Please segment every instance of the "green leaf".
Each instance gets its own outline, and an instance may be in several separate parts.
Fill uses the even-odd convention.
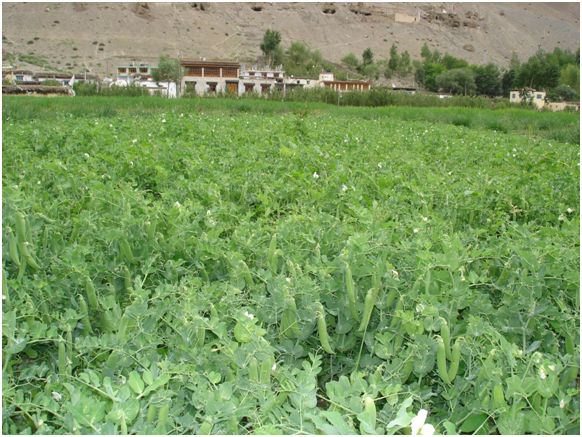
[[[131,389],[138,395],[142,393],[145,387],[144,382],[143,382],[141,377],[140,376],[136,371],[132,371],[129,375],[128,382]]]
[[[483,425],[487,421],[489,416],[483,413],[476,414],[472,414],[464,420],[459,430],[462,433],[473,433]]]

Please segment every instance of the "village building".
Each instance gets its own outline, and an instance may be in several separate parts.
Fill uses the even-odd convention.
[[[37,82],[34,77],[34,73],[32,71],[24,69],[18,69],[10,68],[4,69],[3,67],[2,74],[2,80],[5,81],[19,83],[27,83],[32,84]]]
[[[182,60],[181,64],[184,69],[181,86],[182,94],[188,94],[199,95],[206,94],[227,93],[240,94],[239,89],[240,80],[239,79],[241,67],[239,62],[221,61]]]
[[[83,73],[70,73],[48,72],[38,72],[34,74],[34,79],[41,84],[47,81],[56,81],[60,83],[64,86],[71,85],[71,82],[76,82],[95,83],[99,81],[99,77],[95,75],[91,74]]]
[[[285,88],[287,91],[298,88],[314,88],[319,86],[319,81],[314,79],[290,76],[284,79]]]
[[[281,90],[284,89],[285,83],[285,73],[281,66],[274,69],[252,67],[248,67],[243,63],[240,68],[240,79],[238,94],[254,93],[262,95],[269,93],[277,89]]]
[[[545,103],[546,93],[543,91],[537,91],[533,89],[526,88],[521,90],[510,90],[510,103],[532,103],[537,109],[541,109],[545,106],[546,102]]]
[[[148,64],[144,63],[135,63],[133,62],[128,64],[122,65],[116,67],[116,78],[115,82],[122,87],[122,84],[131,85],[135,82],[137,82],[149,79],[152,77],[152,71],[154,67]]]
[[[370,81],[352,80],[335,80],[333,73],[325,72],[320,74],[319,78],[319,82],[320,86],[331,89],[335,91],[341,92],[350,91],[366,91],[370,89]]]

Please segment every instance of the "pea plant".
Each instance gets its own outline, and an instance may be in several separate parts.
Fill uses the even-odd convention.
[[[578,434],[580,425],[579,347],[579,151],[576,145],[463,127],[358,115],[356,111],[327,113],[323,110],[293,113],[173,112],[167,107],[134,117],[131,113],[76,116],[68,114],[4,122],[3,153],[2,301],[3,433],[21,434]]]

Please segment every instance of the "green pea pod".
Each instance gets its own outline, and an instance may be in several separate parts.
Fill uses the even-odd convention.
[[[575,348],[574,342],[572,336],[568,333],[566,333],[564,337],[565,337],[565,350],[567,354],[574,354]]]
[[[249,380],[252,382],[257,383],[259,382],[258,365],[258,363],[255,357],[252,357],[249,362],[248,367]]]
[[[402,295],[398,300],[391,321],[390,326],[391,328],[395,328],[401,319],[395,315],[399,312],[397,311],[401,311],[404,305],[404,298]]]
[[[452,349],[451,356],[451,364],[448,373],[449,379],[451,383],[455,378],[458,372],[460,362],[461,352],[461,345],[462,337],[459,337],[455,342]]]
[[[268,252],[268,264],[270,269],[273,274],[277,274],[277,266],[278,262],[276,250],[277,248],[277,234],[273,234],[272,238],[269,245]]]
[[[493,407],[496,409],[503,409],[507,407],[506,401],[504,395],[503,386],[500,382],[494,386],[492,393],[493,403]]]
[[[146,422],[149,424],[153,424],[153,422],[156,416],[157,411],[157,407],[152,403],[150,403],[147,410],[146,418]]]
[[[414,363],[412,358],[408,358],[405,362],[402,369],[401,374],[401,383],[405,383],[409,378],[413,370],[413,365]]]
[[[200,426],[198,434],[201,435],[208,435],[211,433],[213,426],[213,424],[208,421],[205,420]]]
[[[25,218],[23,214],[19,212],[18,211],[15,215],[15,224],[18,241],[21,244],[27,241],[26,234],[26,222]]]
[[[446,384],[450,384],[450,380],[449,375],[447,369],[446,357],[446,353],[445,346],[443,340],[439,335],[436,339],[437,343],[437,367],[438,373],[440,377]]]
[[[448,324],[446,320],[442,317],[440,317],[441,325],[440,334],[443,340],[445,346],[446,358],[451,361],[451,356],[450,333],[450,329]]]
[[[21,262],[18,250],[18,244],[16,238],[13,236],[11,231],[9,229],[8,233],[9,247],[9,257],[12,262],[18,267],[20,267],[21,263]]]
[[[241,268],[242,266],[243,277],[247,288],[251,288],[254,284],[254,283],[250,270],[248,266],[245,262],[241,260],[240,262]]]
[[[125,261],[129,263],[133,262],[134,257],[133,256],[132,250],[128,242],[124,237],[120,241],[120,253],[122,257]]]
[[[129,292],[132,288],[132,281],[131,274],[127,266],[123,266],[124,286],[126,291]]]
[[[158,414],[158,422],[157,424],[159,429],[165,429],[168,420],[170,403],[168,402],[167,402],[160,407]]]
[[[282,314],[280,327],[281,329],[281,335],[288,338],[293,338],[298,336],[300,332],[298,321],[297,310],[295,301],[293,297],[289,296],[287,300],[286,298],[287,305],[285,309]]]
[[[563,389],[565,389],[569,388],[571,384],[575,381],[578,376],[579,372],[579,367],[575,365],[567,368],[562,374],[560,382]]]
[[[93,282],[92,281],[87,275],[85,278],[85,289],[89,306],[93,311],[99,310],[100,306],[97,297]]]
[[[20,253],[23,255],[23,258],[27,265],[31,267],[34,270],[38,270],[41,268],[33,257],[29,250],[29,247],[30,243],[26,241],[18,244]]]
[[[260,368],[259,380],[261,384],[266,385],[270,385],[271,381],[271,376],[272,368],[274,363],[274,359],[271,357],[268,358],[270,359],[266,359],[262,361]]]
[[[391,308],[394,301],[398,295],[398,293],[396,289],[393,289],[387,294],[386,299],[385,306],[388,311]]]
[[[2,269],[2,292],[3,298],[5,302],[5,307],[3,308],[6,308],[6,306],[10,305],[10,295],[9,290],[7,284],[6,275],[4,269]]]
[[[63,375],[67,375],[68,373],[67,356],[65,342],[63,341],[59,341],[58,344],[58,368],[59,374]]]
[[[358,329],[359,332],[363,332],[367,329],[373,309],[377,299],[379,291],[379,288],[375,287],[371,287],[368,291],[365,298],[364,306],[364,310],[362,318],[360,325]]]
[[[121,415],[120,420],[120,433],[123,435],[127,435],[128,431],[127,426],[125,415]]]
[[[318,302],[317,319],[317,325],[319,337],[320,342],[324,351],[330,354],[335,354],[330,344],[330,339],[328,334],[327,329],[325,318],[325,311],[322,304]]]
[[[345,283],[349,306],[351,314],[354,320],[358,320],[359,316],[357,308],[357,301],[355,287],[350,266],[346,262],[345,273]]]
[[[79,295],[78,297],[79,303],[79,307],[82,317],[81,319],[83,327],[83,331],[85,335],[89,335],[92,331],[92,328],[89,316],[89,310],[86,302],[83,296]]]

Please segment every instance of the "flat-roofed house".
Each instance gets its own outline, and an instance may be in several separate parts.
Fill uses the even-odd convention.
[[[370,81],[354,80],[335,80],[333,73],[328,72],[320,73],[319,79],[319,83],[321,87],[329,88],[336,91],[340,92],[351,91],[366,91],[370,89]]]
[[[184,72],[182,79],[181,88],[183,94],[194,94],[198,95],[220,93],[229,93],[240,94],[239,89],[240,63],[228,61],[181,60],[181,62]]]
[[[251,67],[242,64],[240,70],[240,81],[239,94],[248,93],[266,94],[276,89],[283,89],[285,74],[281,66],[274,69]]]
[[[543,91],[538,91],[528,88],[518,90],[510,90],[510,103],[532,103],[537,109],[541,109],[545,106],[546,102],[545,103],[546,93]]]

